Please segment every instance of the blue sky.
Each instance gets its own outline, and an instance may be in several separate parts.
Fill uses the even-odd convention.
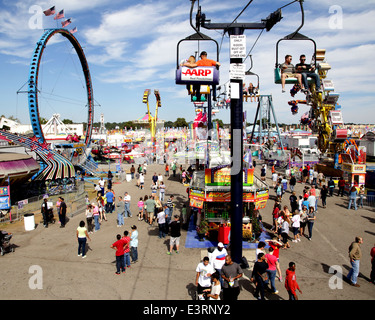
[[[23,123],[30,123],[26,93],[17,93],[18,89],[26,90],[31,56],[44,28],[60,27],[52,17],[39,17],[35,9],[47,9],[54,5],[57,11],[64,9],[66,18],[72,18],[72,23],[66,29],[79,28],[75,35],[83,48],[89,63],[95,101],[95,121],[99,121],[100,114],[104,113],[105,121],[112,122],[134,120],[146,113],[146,105],[142,103],[143,91],[147,89],[160,91],[162,106],[159,110],[159,118],[173,121],[178,117],[184,117],[188,122],[194,119],[194,108],[184,86],[177,86],[174,81],[176,64],[176,47],[178,41],[194,33],[189,23],[190,0],[148,0],[144,1],[112,0],[93,0],[89,1],[67,0],[48,1],[14,0],[0,0],[0,71],[2,76],[0,82],[0,114],[16,116]],[[340,93],[339,103],[342,107],[344,122],[375,123],[375,90],[374,55],[375,49],[375,0],[354,1],[348,0],[305,0],[305,25],[299,32],[317,41],[317,47],[326,49],[327,62],[332,66],[326,77],[334,82],[336,92]],[[59,36],[49,42],[43,56],[39,77],[39,88],[42,92],[39,100],[41,116],[49,119],[53,113],[60,113],[62,118],[68,118],[76,122],[86,121],[87,115],[85,89],[79,62],[68,41]],[[260,76],[261,94],[271,94],[279,122],[297,123],[307,107],[301,104],[299,115],[292,116],[287,102],[292,99],[289,94],[281,94],[281,86],[273,83],[273,69],[275,64],[276,41],[293,32],[299,25],[301,20],[298,2],[282,9],[283,19],[269,32],[264,31],[252,51],[253,65],[252,71]],[[201,9],[212,22],[232,22],[249,0],[200,0]],[[279,0],[254,0],[237,22],[259,22],[278,8],[292,2]],[[229,38],[226,33],[223,39],[222,31],[200,29],[203,33],[217,40],[221,45],[220,56],[222,85],[229,80]],[[279,62],[287,54],[293,54],[293,63],[297,63],[300,54],[305,53],[309,61],[312,54],[311,42],[282,42],[279,48]],[[195,51],[207,50],[210,58],[216,59],[213,48],[202,43],[181,46],[180,58],[187,57]],[[261,30],[246,30],[247,52],[252,47]],[[254,120],[256,103],[244,103],[248,123]],[[219,110],[215,117],[229,124],[230,110]],[[155,98],[153,93],[150,97],[151,112],[155,111]],[[247,77],[245,83],[256,82],[256,78]],[[300,94],[295,97],[302,100],[304,95]],[[250,60],[244,62],[250,68]]]

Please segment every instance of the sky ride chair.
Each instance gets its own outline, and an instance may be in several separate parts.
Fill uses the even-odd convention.
[[[208,95],[211,93],[210,86],[212,86],[214,101],[216,98],[216,85],[219,85],[220,79],[220,74],[219,70],[216,66],[210,67],[202,66],[198,66],[193,68],[180,65],[180,44],[185,41],[213,41],[216,45],[216,61],[219,62],[219,46],[217,41],[205,35],[199,31],[192,25],[193,29],[196,30],[196,33],[189,36],[184,39],[180,40],[177,45],[177,63],[176,76],[175,81],[177,85],[186,85],[189,95],[191,95],[191,101],[193,102],[203,102],[208,100]],[[193,88],[200,84],[200,89],[201,97],[200,101],[197,99],[193,99],[195,91]]]
[[[300,4],[302,20],[301,24],[296,31],[288,35],[283,38],[279,39],[276,45],[276,60],[274,72],[274,80],[275,84],[281,84],[281,63],[279,63],[278,58],[279,45],[281,41],[289,41],[293,40],[304,41],[311,41],[314,47],[312,59],[312,63],[315,67],[315,71],[317,74],[317,70],[316,55],[317,55],[316,42],[312,39],[298,32],[303,27],[304,23],[304,17],[303,0],[298,1]],[[285,84],[294,84],[292,85],[298,84],[297,78],[291,77],[285,79]],[[314,84],[314,80],[308,77],[308,81],[310,88]],[[307,89],[309,88],[304,88]]]
[[[259,79],[259,75],[250,71],[252,69],[250,68],[249,70],[245,72],[245,76],[256,76],[257,78],[257,84],[254,86],[253,84],[253,95],[252,97],[248,90],[250,85],[251,82],[249,80],[248,82],[245,80],[243,84],[244,85],[243,94],[243,98],[245,102],[248,102],[248,98],[252,99],[250,101],[253,102],[252,100],[253,97],[255,102],[259,101],[260,91]],[[245,86],[246,82],[250,84],[249,85],[249,86]]]

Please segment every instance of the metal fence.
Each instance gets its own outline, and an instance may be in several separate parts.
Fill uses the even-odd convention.
[[[364,206],[373,207],[374,209],[375,205],[375,195],[366,195],[363,200],[363,204]],[[359,202],[361,200],[358,200],[358,204]]]
[[[56,202],[59,197],[63,197],[65,202],[67,206],[67,217],[73,217],[85,211],[86,207],[86,202],[85,197],[87,193],[85,189],[85,183],[81,181],[77,181],[76,188],[68,191],[59,193],[60,194],[49,195],[48,202],[52,202],[54,207],[53,212],[56,218],[57,213],[56,210]],[[41,216],[41,204],[42,204],[44,195],[39,195],[17,202],[11,208],[10,212],[5,213],[4,211],[0,218],[0,223],[7,223],[17,221],[22,221],[25,214],[30,213]]]

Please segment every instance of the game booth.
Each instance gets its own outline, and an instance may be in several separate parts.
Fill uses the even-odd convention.
[[[350,193],[350,189],[354,186],[358,189],[361,185],[365,186],[366,174],[366,165],[363,160],[356,163],[352,160],[352,157],[348,154],[342,154],[341,156],[342,160],[341,169],[343,172],[343,177],[346,183],[345,188],[345,193]]]
[[[230,167],[226,166],[215,167],[204,171],[194,171],[192,179],[189,188],[189,196],[190,206],[192,210],[197,212],[197,217],[196,222],[198,237],[203,238],[204,236],[212,241],[222,242],[227,245],[229,242],[228,236],[230,231],[231,199],[230,183],[231,179],[230,172]],[[253,226],[251,222],[253,216],[254,210],[259,210],[265,208],[269,195],[269,186],[254,175],[254,169],[243,169],[243,233],[244,239],[249,239],[254,238],[253,231]]]

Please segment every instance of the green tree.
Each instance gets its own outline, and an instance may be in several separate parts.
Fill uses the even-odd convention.
[[[176,118],[178,119],[174,122],[174,126],[177,127],[187,127],[188,125],[188,124],[185,119],[186,118]]]

